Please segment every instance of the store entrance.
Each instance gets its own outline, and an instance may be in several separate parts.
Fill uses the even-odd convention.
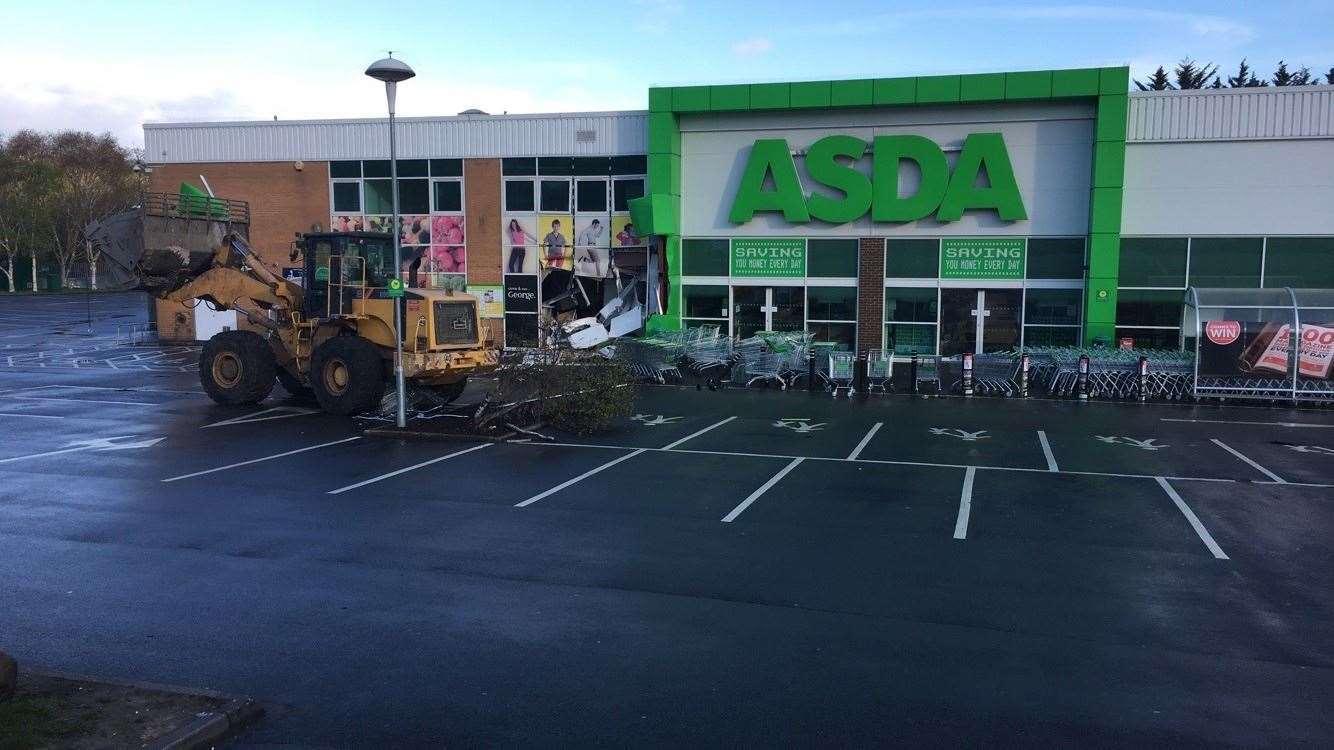
[[[1020,341],[1022,290],[1018,289],[941,289],[940,323],[940,354],[948,356],[967,352],[982,353],[1001,351],[1018,348]]]
[[[750,337],[761,331],[804,331],[805,317],[805,296],[803,287],[734,286],[732,290],[733,300],[733,335],[743,338]]]

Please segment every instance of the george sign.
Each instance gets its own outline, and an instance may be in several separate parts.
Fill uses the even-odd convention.
[[[480,317],[494,319],[503,317],[504,309],[504,287],[497,285],[468,285],[466,290],[477,297]]]
[[[504,308],[506,312],[523,312],[536,313],[538,309],[538,281],[536,275],[520,274],[507,274],[505,278],[504,291]]]
[[[798,238],[748,238],[731,240],[731,276],[736,277],[802,277],[806,275],[806,240]]]
[[[388,280],[387,289],[387,296],[390,298],[401,298],[404,294],[404,286],[403,281],[399,278],[392,278]]]
[[[1024,279],[1026,267],[1026,249],[1025,240],[1021,238],[944,238],[941,246],[939,276],[944,279]]]

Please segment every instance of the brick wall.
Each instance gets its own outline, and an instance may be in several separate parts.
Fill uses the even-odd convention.
[[[327,232],[330,219],[328,162],[305,162],[299,172],[292,161],[274,162],[169,164],[154,166],[150,183],[152,191],[174,193],[184,181],[202,189],[199,174],[205,176],[217,197],[248,201],[251,211],[250,242],[265,260],[281,267],[290,264],[288,257],[294,233],[311,231],[315,225]]]
[[[468,281],[472,284],[498,285],[503,283],[502,267],[501,186],[501,163],[499,159],[465,159],[464,165],[465,219],[465,240],[467,248]]]
[[[882,348],[884,321],[885,238],[860,238],[859,245],[857,324],[857,349],[859,353],[874,349]]]

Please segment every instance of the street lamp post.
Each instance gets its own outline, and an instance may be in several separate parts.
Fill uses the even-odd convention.
[[[395,115],[396,86],[398,82],[413,78],[416,74],[406,63],[392,57],[391,51],[390,56],[375,62],[366,69],[365,75],[384,82],[388,106],[392,209],[391,230],[393,237],[393,278],[401,278],[401,233],[399,225],[399,195],[397,181]],[[406,427],[406,406],[405,385],[402,364],[402,329],[403,306],[399,298],[394,300],[395,342],[395,359],[394,363],[395,385],[397,393],[396,423],[399,428]]]

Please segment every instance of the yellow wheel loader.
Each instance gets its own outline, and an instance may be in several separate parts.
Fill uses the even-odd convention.
[[[392,377],[395,348],[395,305],[402,315],[403,377],[414,386],[430,388],[447,402],[461,395],[470,375],[488,372],[496,367],[499,353],[485,340],[476,297],[453,291],[402,287],[402,271],[394,267],[392,235],[366,232],[298,234],[290,258],[301,262],[302,280],[290,279],[265,264],[251,249],[246,238],[248,207],[241,202],[196,195],[152,194],[134,209],[89,226],[85,233],[90,242],[98,243],[115,285],[143,290],[157,298],[187,303],[199,299],[217,308],[235,310],[258,330],[227,330],[205,342],[199,364],[200,384],[215,402],[230,404],[258,403],[268,396],[277,380],[293,395],[313,397],[324,411],[345,416],[377,408]]]

